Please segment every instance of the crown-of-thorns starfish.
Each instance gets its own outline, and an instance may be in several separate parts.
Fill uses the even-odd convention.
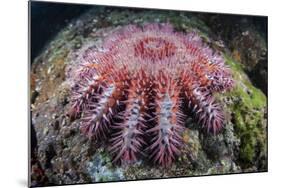
[[[141,27],[131,25],[123,27],[104,39],[102,46],[89,48],[83,52],[76,68],[70,73],[74,83],[72,89],[70,116],[81,117],[81,131],[88,136],[97,139],[108,139],[109,145],[109,150],[113,155],[113,161],[125,163],[136,161],[142,154],[147,153],[154,162],[165,166],[170,165],[175,158],[180,154],[182,143],[182,131],[184,127],[186,116],[191,115],[209,133],[217,134],[223,126],[224,118],[221,106],[214,101],[213,93],[227,90],[234,86],[230,71],[224,64],[224,59],[220,54],[210,49],[196,32],[184,33],[175,32],[172,26],[168,24],[148,24]]]

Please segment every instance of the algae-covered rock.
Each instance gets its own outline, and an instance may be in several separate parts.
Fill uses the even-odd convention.
[[[205,24],[206,20],[194,13],[188,13],[167,11],[125,10],[125,11],[103,8],[90,10],[61,31],[46,47],[44,51],[34,60],[31,67],[32,79],[32,103],[31,107],[32,115],[32,122],[37,140],[35,153],[46,177],[44,185],[50,185],[84,183],[107,181],[129,180],[154,178],[203,175],[263,171],[267,171],[267,98],[261,90],[254,87],[243,66],[243,59],[237,60],[223,42],[212,38],[216,33],[214,29]],[[186,119],[186,126],[183,135],[184,144],[180,157],[169,167],[157,166],[144,158],[133,164],[121,165],[112,164],[112,156],[107,152],[106,141],[98,142],[83,135],[79,129],[79,118],[74,121],[68,116],[70,88],[69,83],[64,79],[71,71],[66,68],[76,65],[74,59],[78,58],[82,47],[90,43],[98,45],[103,37],[110,34],[110,31],[117,27],[130,24],[143,24],[151,22],[169,22],[179,31],[184,32],[195,31],[200,34],[206,43],[214,48],[223,52],[227,64],[230,68],[235,82],[234,88],[227,92],[217,94],[216,99],[222,104],[226,118],[223,130],[217,135],[208,134],[200,129],[198,125],[190,119]]]
[[[248,167],[254,164],[261,167],[263,169],[268,169],[265,163],[267,152],[267,99],[263,92],[252,85],[247,76],[242,70],[239,64],[234,62],[227,58],[227,62],[232,68],[234,77],[236,81],[236,85],[234,89],[230,92],[226,94],[233,102],[227,106],[232,114],[232,121],[234,124],[235,134],[240,140],[240,146],[238,159],[240,164],[244,167]]]

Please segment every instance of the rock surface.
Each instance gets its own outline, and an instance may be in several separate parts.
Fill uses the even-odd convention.
[[[221,41],[210,38],[215,33],[223,33],[228,31],[208,27],[212,20],[207,21],[196,14],[165,11],[122,11],[106,9],[91,10],[62,30],[46,47],[44,51],[33,61],[31,69],[31,99],[32,123],[36,140],[32,157],[36,162],[32,163],[32,168],[40,167],[42,179],[38,180],[38,170],[32,171],[32,185],[51,185],[85,183],[108,181],[128,180],[154,178],[203,175],[233,173],[267,171],[267,99],[264,93],[252,84],[253,80],[258,79],[267,84],[267,59],[258,57],[266,57],[266,41],[254,30],[247,30],[239,39],[235,40],[228,46]],[[186,129],[183,136],[185,144],[180,158],[169,168],[154,166],[146,161],[140,161],[135,164],[124,166],[116,166],[111,163],[111,157],[107,152],[105,143],[98,143],[82,135],[79,130],[79,119],[73,121],[66,115],[69,108],[69,95],[70,87],[65,78],[67,72],[66,67],[74,63],[73,59],[77,58],[82,46],[89,43],[99,43],[102,37],[115,27],[122,25],[147,23],[148,22],[169,22],[181,31],[188,31],[195,30],[200,33],[207,43],[225,53],[226,63],[231,67],[236,83],[235,88],[230,92],[218,94],[217,98],[223,106],[227,119],[225,126],[221,134],[215,136],[207,135],[197,128],[196,123],[189,119],[186,120]],[[252,56],[240,55],[245,49],[247,44],[251,49]],[[261,74],[258,78],[249,78],[245,72],[256,75]],[[267,86],[260,86],[266,91]]]

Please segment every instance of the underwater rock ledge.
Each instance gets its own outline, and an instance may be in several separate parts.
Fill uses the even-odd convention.
[[[202,20],[191,13],[166,12],[158,11],[142,11],[134,12],[128,11],[100,10],[99,14],[95,10],[91,10],[73,22],[59,33],[46,47],[44,51],[35,59],[31,67],[32,121],[37,138],[36,157],[46,177],[41,185],[49,185],[83,183],[153,178],[187,176],[248,172],[267,171],[267,99],[262,91],[253,86],[244,69],[243,65],[237,62],[226,46],[218,46],[216,41],[210,38],[214,33]],[[190,118],[186,119],[186,129],[183,133],[184,146],[178,159],[168,168],[156,165],[152,166],[150,162],[145,160],[140,160],[134,164],[122,166],[112,164],[112,157],[106,150],[106,141],[98,142],[83,135],[79,129],[80,119],[72,120],[67,114],[70,104],[71,87],[66,78],[67,67],[75,63],[75,59],[79,58],[79,53],[90,44],[102,44],[102,39],[121,26],[130,24],[163,23],[171,23],[179,31],[187,32],[196,31],[210,46],[223,52],[226,64],[230,67],[235,83],[234,88],[230,91],[216,94],[215,98],[221,103],[225,113],[226,121],[221,133],[214,135],[208,135],[203,131],[199,129],[197,123]],[[39,183],[34,180],[34,184]]]

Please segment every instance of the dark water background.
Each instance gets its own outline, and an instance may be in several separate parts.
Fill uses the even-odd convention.
[[[88,5],[70,4],[59,3],[43,2],[36,2],[30,1],[30,18],[31,23],[30,27],[31,35],[31,63],[37,55],[38,56],[44,47],[52,38],[54,36],[70,22],[74,18],[78,17],[93,6]]]

